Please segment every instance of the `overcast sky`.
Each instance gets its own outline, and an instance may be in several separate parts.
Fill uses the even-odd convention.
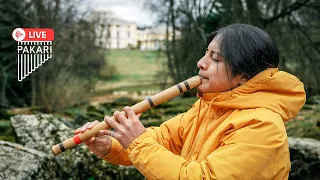
[[[153,18],[152,13],[143,7],[143,0],[89,0],[89,7],[94,9],[97,10],[105,10],[112,11],[116,17],[120,18],[124,20],[136,22],[139,25],[147,25],[149,26],[153,24]]]

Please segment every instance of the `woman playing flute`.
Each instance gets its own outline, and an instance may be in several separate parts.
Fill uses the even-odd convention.
[[[233,24],[215,31],[209,36],[206,52],[197,64],[202,83],[197,87],[199,98],[189,110],[165,122],[159,127],[153,127],[145,128],[139,120],[140,114],[136,115],[130,107],[123,108],[128,117],[117,111],[113,115],[119,122],[115,121],[107,116],[103,119],[116,131],[106,130],[101,130],[97,136],[84,142],[94,154],[113,164],[128,165],[133,165],[148,179],[163,179],[167,180],[192,179],[287,179],[290,171],[290,160],[287,135],[284,123],[296,116],[304,104],[306,99],[303,83],[291,74],[278,70],[279,58],[279,53],[275,44],[266,32],[254,26],[243,24]],[[76,130],[75,134],[91,129],[98,121],[86,123],[83,127]]]

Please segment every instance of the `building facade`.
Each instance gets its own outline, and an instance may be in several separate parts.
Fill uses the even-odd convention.
[[[107,28],[108,39],[107,44],[107,48],[110,49],[127,49],[135,47],[137,47],[137,27],[136,23],[119,20],[113,20],[108,24]]]
[[[152,28],[138,29],[136,23],[122,20],[111,20],[107,26],[107,43],[106,48],[111,49],[131,49],[133,48],[143,50],[157,50],[163,47],[164,41],[165,41],[166,33],[164,28]]]
[[[141,50],[157,50],[163,48],[163,45],[166,37],[165,30],[166,29],[160,28],[147,28],[143,30],[138,30],[137,33],[138,48]]]

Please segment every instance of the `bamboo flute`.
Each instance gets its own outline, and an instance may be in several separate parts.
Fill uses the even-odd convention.
[[[195,76],[193,77],[188,79],[173,86],[154,95],[136,104],[131,107],[136,114],[142,113],[149,109],[162,103],[177,96],[182,93],[186,91],[194,88],[198,86],[201,82],[201,80],[199,76]],[[104,121],[102,121],[94,126],[92,129],[88,130],[87,129],[84,133],[80,133],[60,143],[55,145],[51,148],[52,152],[55,156],[60,154],[60,153],[72,148],[81,143],[95,136],[99,133],[99,130],[108,129],[112,127]],[[121,113],[123,113],[126,117],[126,113],[122,111]],[[114,116],[110,117],[115,120],[116,120]]]

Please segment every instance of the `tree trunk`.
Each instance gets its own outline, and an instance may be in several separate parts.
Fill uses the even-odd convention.
[[[258,1],[254,0],[246,0],[248,11],[248,17],[249,17],[252,24],[261,28],[264,28],[265,27],[264,22],[264,18],[263,20],[262,15],[258,6]]]
[[[37,86],[35,78],[35,73],[32,73],[31,76],[31,82],[32,96],[31,107],[34,107],[38,104],[36,103],[37,97],[37,91],[36,84]]]
[[[6,107],[6,102],[7,104],[6,97],[6,89],[8,77],[4,67],[1,67],[2,74],[2,78],[1,79],[3,80],[1,86],[0,104],[0,107]]]

